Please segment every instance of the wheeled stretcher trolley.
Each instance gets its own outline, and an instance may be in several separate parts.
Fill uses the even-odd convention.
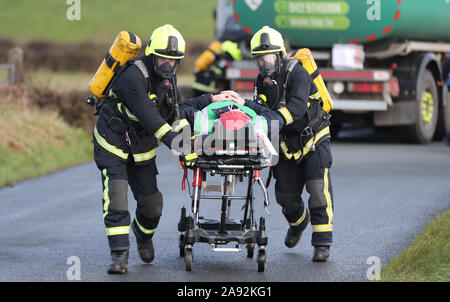
[[[184,172],[183,184],[187,178],[188,171],[192,171],[193,176],[192,191],[189,186],[189,191],[191,199],[191,213],[187,213],[186,207],[182,207],[178,225],[180,256],[184,257],[187,271],[192,271],[193,255],[193,248],[196,243],[206,243],[211,245],[213,251],[240,251],[243,246],[247,249],[247,258],[253,258],[255,249],[257,248],[257,255],[258,271],[263,272],[265,268],[268,239],[265,229],[266,228],[265,217],[261,216],[258,222],[255,218],[253,188],[255,184],[261,188],[263,195],[263,204],[268,214],[269,199],[265,185],[261,178],[261,171],[270,166],[273,148],[264,133],[255,130],[254,120],[248,119],[237,127],[226,127],[225,123],[226,119],[222,118],[212,121],[213,131],[197,131],[194,141],[194,150],[200,156],[193,167],[183,164]],[[208,219],[201,216],[201,203],[214,201],[221,203],[220,219]],[[242,202],[242,219],[234,219],[230,218],[231,203]],[[221,184],[212,188],[206,183],[206,177],[215,176],[220,178]],[[234,187],[240,183],[245,186],[246,194],[240,195],[234,194]],[[215,195],[207,194],[212,191],[220,193]],[[216,113],[217,117],[223,117],[222,113]],[[215,140],[213,144],[207,143]]]

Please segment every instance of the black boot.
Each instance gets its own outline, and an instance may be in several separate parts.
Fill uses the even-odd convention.
[[[150,263],[153,261],[154,257],[154,249],[152,239],[145,241],[143,241],[139,240],[136,236],[137,248],[138,250],[138,254],[141,260],[146,263]]]
[[[330,247],[328,246],[314,246],[314,248],[313,261],[318,262],[325,262],[328,260],[329,256],[329,251]]]
[[[138,254],[141,260],[145,263],[151,263],[154,259],[154,250],[153,243],[151,238],[146,240],[141,240],[138,233],[136,229],[135,223],[132,224],[132,229],[135,235],[136,239]]]
[[[288,248],[292,248],[296,246],[300,241],[301,240],[303,231],[305,230],[310,220],[310,214],[308,209],[305,209],[306,212],[304,220],[297,226],[290,226],[287,232],[285,239],[285,244]]]
[[[112,260],[112,264],[108,267],[107,273],[110,274],[123,274],[127,272],[128,264],[128,258],[129,252],[128,250],[124,250],[122,251],[111,251]]]
[[[301,240],[303,231],[302,229],[298,229],[295,227],[290,226],[289,228],[285,238],[285,244],[288,248],[292,248],[296,246]]]

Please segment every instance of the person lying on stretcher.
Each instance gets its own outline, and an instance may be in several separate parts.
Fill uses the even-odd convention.
[[[195,112],[194,117],[187,117],[193,127],[193,145],[192,151],[197,155],[211,159],[220,157],[249,158],[259,160],[263,166],[274,165],[278,159],[278,154],[273,145],[277,146],[279,129],[283,127],[284,121],[279,114],[270,110],[261,110],[258,114],[253,110],[247,106],[237,93],[230,91],[225,91],[222,93],[230,95],[230,101],[216,102],[212,103],[200,111]],[[276,140],[274,145],[272,140]]]

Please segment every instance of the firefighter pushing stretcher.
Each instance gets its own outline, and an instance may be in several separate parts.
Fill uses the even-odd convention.
[[[181,102],[180,94],[177,86],[176,71],[185,51],[185,42],[181,34],[172,25],[165,25],[154,30],[143,57],[119,59],[117,54],[128,52],[128,57],[134,56],[140,48],[140,39],[131,33],[122,32],[113,46],[119,45],[119,49],[112,47],[98,71],[91,82],[91,91],[102,100],[98,109],[99,118],[93,132],[94,152],[94,159],[101,173],[103,192],[103,218],[113,262],[106,271],[111,274],[126,273],[128,265],[130,224],[136,237],[138,253],[143,262],[150,263],[154,258],[154,249],[152,239],[161,217],[163,205],[163,197],[157,186],[157,170],[155,159],[159,142],[163,142],[167,147],[172,148],[173,139],[194,119],[194,113],[215,101],[233,100],[233,96],[226,94],[206,94]],[[136,212],[132,222],[128,208],[128,184],[137,202]],[[185,161],[195,160],[197,154],[186,154]]]
[[[238,103],[246,105],[258,113],[268,108],[279,114],[284,119],[284,125],[281,129],[280,136],[280,159],[278,163],[273,169],[273,175],[276,180],[275,187],[275,196],[289,225],[284,244],[291,249],[300,242],[303,232],[310,221],[312,226],[313,261],[325,262],[329,257],[329,250],[332,243],[333,215],[333,197],[330,173],[332,162],[330,143],[329,112],[332,108],[333,104],[308,49],[302,49],[295,53],[292,58],[288,58],[281,33],[265,25],[253,37],[251,41],[251,52],[259,69],[253,100],[242,100],[237,94]],[[301,196],[305,185],[309,196],[308,206],[306,206]]]

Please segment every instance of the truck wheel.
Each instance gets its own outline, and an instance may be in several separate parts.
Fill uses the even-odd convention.
[[[406,137],[408,140],[415,143],[424,144],[431,142],[435,133],[439,112],[439,102],[437,89],[435,80],[432,74],[429,70],[425,70],[422,83],[419,83],[420,91],[419,89],[416,102],[417,118],[415,123],[407,128]]]

